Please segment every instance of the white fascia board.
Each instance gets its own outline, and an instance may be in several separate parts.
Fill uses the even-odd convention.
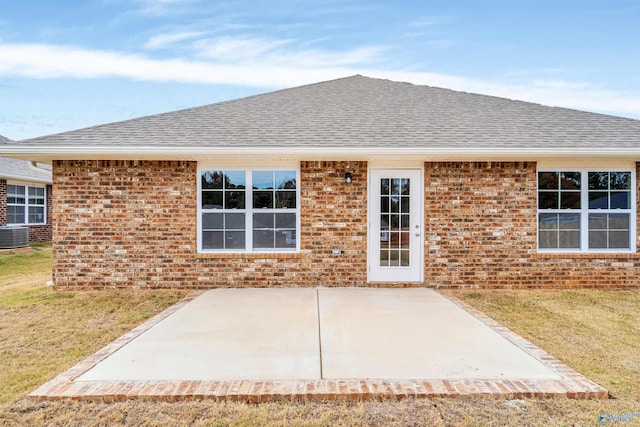
[[[623,157],[629,160],[640,160],[640,148],[599,149],[575,148],[563,148],[541,150],[538,148],[448,148],[400,147],[234,147],[183,147],[133,146],[98,146],[94,147],[62,146],[0,146],[0,155],[30,160],[75,159],[97,160],[102,159],[156,159],[161,160],[172,159],[195,160],[208,156],[251,157],[251,156],[299,159],[349,159],[387,158],[394,159],[422,157],[427,160],[514,160],[529,161],[541,159],[557,159],[561,158],[582,159],[614,159]]]

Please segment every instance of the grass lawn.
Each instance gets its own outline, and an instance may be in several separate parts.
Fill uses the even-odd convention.
[[[616,416],[624,414],[640,414],[640,292],[583,290],[540,291],[456,291],[451,293],[503,323],[609,390],[614,398],[603,401],[579,401],[563,399],[532,399],[521,401],[508,401],[496,399],[443,399],[405,400],[397,402],[330,402],[249,404],[202,401],[170,403],[132,401],[112,404],[69,402],[64,401],[37,403],[23,399],[26,394],[136,325],[188,294],[180,291],[120,291],[56,292],[45,284],[50,280],[51,250],[50,245],[38,245],[25,253],[0,253],[0,425],[62,425],[80,426],[103,425],[186,425],[219,426],[305,425],[314,426],[353,425],[409,426],[416,425],[560,425],[601,425],[599,415],[606,412]],[[628,423],[609,423],[616,425],[640,425],[640,415]]]

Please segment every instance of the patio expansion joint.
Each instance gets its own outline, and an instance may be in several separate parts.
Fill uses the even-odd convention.
[[[132,400],[177,401],[200,399],[210,399],[216,401],[240,401],[256,403],[276,401],[393,400],[407,398],[455,397],[502,398],[506,399],[539,397],[544,398],[608,399],[607,391],[531,343],[460,300],[449,296],[445,297],[554,371],[562,375],[563,379],[459,379],[437,378],[407,379],[336,379],[197,381],[106,381],[102,380],[82,381],[74,380],[79,376],[135,338],[175,312],[205,291],[190,295],[142,324],[29,394],[27,398],[40,401],[67,399],[87,401],[110,402]]]

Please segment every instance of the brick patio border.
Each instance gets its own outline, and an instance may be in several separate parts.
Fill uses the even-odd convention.
[[[336,400],[394,400],[406,398],[453,397],[477,397],[515,399],[539,397],[559,397],[577,399],[608,399],[608,391],[578,373],[528,341],[462,301],[449,295],[443,295],[564,378],[560,380],[548,379],[511,379],[507,380],[457,379],[426,379],[404,380],[382,379],[314,380],[250,381],[243,380],[231,381],[76,381],[75,379],[131,341],[203,293],[197,291],[114,341],[29,394],[28,398],[39,401],[67,399],[106,402],[133,400],[177,401],[199,399],[210,399],[216,401],[241,401],[255,403],[275,401]]]

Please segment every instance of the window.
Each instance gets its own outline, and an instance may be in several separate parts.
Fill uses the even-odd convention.
[[[542,250],[575,251],[629,251],[634,249],[634,230],[632,218],[635,218],[635,204],[633,190],[633,171],[585,171],[538,171],[538,248]]]
[[[200,250],[205,251],[238,251],[242,252],[287,251],[297,251],[299,209],[297,181],[297,170],[202,170],[201,175],[200,204]]]
[[[45,188],[8,184],[7,187],[7,224],[46,224],[46,219],[45,215],[46,207],[46,203]]]

